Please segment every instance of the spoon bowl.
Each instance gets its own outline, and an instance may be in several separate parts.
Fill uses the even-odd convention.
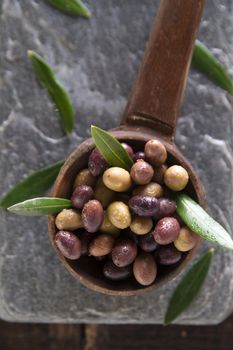
[[[135,82],[119,127],[111,131],[118,140],[127,143],[132,146],[135,151],[144,149],[144,145],[148,140],[156,138],[164,144],[168,153],[168,165],[178,164],[184,167],[189,173],[189,182],[185,191],[203,207],[205,203],[203,187],[195,172],[187,160],[179,151],[174,143],[175,130],[192,54],[192,49],[202,15],[204,0],[190,0],[186,2],[178,0],[162,0],[159,9],[156,21],[151,33],[142,64]],[[197,250],[198,244],[190,251],[184,254],[180,262],[172,266],[160,268],[158,276],[152,285],[145,287],[138,284],[133,278],[125,281],[114,282],[103,278],[101,262],[96,263],[94,258],[84,256],[75,261],[66,259],[57,248],[54,241],[57,230],[55,223],[55,216],[49,216],[48,228],[50,240],[59,258],[70,273],[83,284],[95,291],[107,294],[121,296],[136,295],[166,283],[180,273],[186,266]],[[70,198],[73,188],[73,182],[78,172],[87,167],[88,157],[95,146],[92,139],[88,139],[78,146],[68,158],[61,170],[54,185],[51,196],[65,198]]]

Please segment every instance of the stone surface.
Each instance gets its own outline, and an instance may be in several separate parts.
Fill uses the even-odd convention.
[[[156,0],[140,0],[116,1],[111,0],[88,1],[94,17],[89,21],[81,18],[69,17],[47,6],[44,1],[2,0],[0,4],[1,18],[1,70],[0,89],[1,93],[0,118],[0,194],[4,194],[10,187],[30,172],[42,166],[63,158],[89,134],[89,127],[92,122],[106,129],[116,126],[124,108],[131,83],[139,64],[158,3]],[[119,298],[96,294],[82,286],[70,276],[57,259],[47,238],[46,218],[27,218],[14,216],[1,211],[0,224],[0,318],[13,321],[54,322],[161,323],[172,290],[179,279],[165,287],[142,296]],[[177,133],[177,143],[199,174],[206,188],[209,210],[230,232],[233,227],[233,139],[232,100],[227,93],[215,86],[199,73],[191,71],[188,82]],[[215,324],[224,319],[233,309],[233,254],[217,249],[209,275],[199,297],[177,322],[189,324]],[[32,49],[43,55],[54,68],[58,76],[68,88],[77,110],[75,130],[69,139],[64,136],[52,106],[45,93],[38,85],[26,54],[27,49]],[[233,48],[233,1],[207,0],[199,37],[230,70],[232,66]],[[202,252],[209,245],[205,243],[201,248]]]

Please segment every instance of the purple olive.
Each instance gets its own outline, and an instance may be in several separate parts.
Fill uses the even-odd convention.
[[[137,246],[135,242],[128,238],[119,238],[116,242],[116,243],[112,251],[112,260],[115,265],[119,267],[123,267],[131,264],[135,259],[137,255]]]
[[[97,232],[101,225],[103,221],[104,217],[104,213],[103,208],[100,202],[96,200],[89,200],[84,206],[82,212],[82,219],[84,228],[89,232]]]
[[[134,152],[131,146],[126,143],[121,143],[121,144],[131,158],[133,157],[134,153]]]
[[[97,148],[95,148],[90,155],[88,161],[88,168],[90,172],[93,176],[97,176],[102,174],[109,166],[108,162],[106,161]]]
[[[55,243],[58,248],[63,255],[67,258],[73,260],[79,259],[81,255],[81,242],[79,238],[71,232],[67,231],[58,231],[55,237]]]
[[[156,225],[153,232],[154,238],[157,243],[162,245],[166,245],[175,241],[179,235],[180,227],[178,220],[173,217],[166,217],[161,219],[160,219]]]
[[[149,196],[140,196],[138,195],[133,197],[129,200],[128,204],[133,213],[138,215],[141,216],[153,216],[157,214],[159,210],[159,202],[157,198]]]
[[[78,238],[80,239],[81,243],[81,255],[88,255],[89,249],[89,245],[91,241],[93,238],[93,234],[88,232],[84,230],[80,232],[77,232]]]
[[[156,218],[159,219],[165,217],[171,216],[175,213],[176,209],[177,206],[175,201],[171,199],[167,198],[160,198],[159,201],[159,210],[157,214],[156,213]]]
[[[122,267],[119,267],[114,264],[111,260],[108,260],[104,266],[103,271],[104,276],[109,279],[115,281],[123,280],[129,278],[132,274],[132,265],[133,264]]]
[[[145,158],[145,153],[141,151],[137,152],[136,152],[133,157],[133,159],[136,163],[136,161],[142,159],[140,160],[145,160],[146,156]]]
[[[147,233],[149,234],[144,234],[146,235],[139,236],[138,243],[141,249],[146,252],[152,252],[158,249],[159,247],[159,245],[156,241],[155,243],[154,237],[152,233]]]
[[[182,257],[182,253],[175,248],[173,244],[168,244],[170,245],[163,246],[158,249],[155,253],[155,258],[158,263],[158,264],[162,265],[166,265],[166,266],[170,265],[175,264],[180,261]]]
[[[82,209],[85,203],[86,203],[91,199],[92,199],[94,195],[94,191],[93,190],[90,186],[85,185],[81,185],[76,187],[72,195],[71,199],[73,207],[77,208],[78,209]]]

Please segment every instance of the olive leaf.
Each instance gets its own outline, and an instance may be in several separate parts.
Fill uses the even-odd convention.
[[[55,8],[63,12],[73,15],[77,15],[82,16],[87,18],[91,17],[91,14],[87,7],[85,6],[81,0],[46,0],[47,2],[48,3]]]
[[[64,209],[72,208],[71,207],[71,201],[67,199],[59,198],[42,197],[40,198],[35,198],[24,201],[16,204],[8,208],[7,210],[15,214],[29,216],[34,216],[47,215],[57,213]]]
[[[203,255],[199,259],[191,268],[182,279],[177,286],[173,293],[168,305],[164,321],[164,324],[167,325],[175,320],[192,302],[198,294],[203,284],[208,273],[212,258],[214,249],[210,249]]]
[[[33,173],[26,178],[15,186],[1,199],[0,203],[0,207],[5,208],[9,207],[16,203],[29,199],[35,196],[38,196],[43,194],[51,187],[57,176],[59,172],[61,167],[64,163],[64,161],[60,161],[48,166],[44,167]]]
[[[188,227],[193,231],[198,234],[205,239],[215,244],[228,249],[233,249],[233,241],[231,237],[227,231],[217,222],[197,203],[186,194],[177,194],[176,196],[177,206],[176,210],[178,214]]]
[[[211,80],[221,87],[227,91],[233,96],[233,81],[227,72],[224,67],[213,55],[207,48],[204,44],[197,40],[194,46],[192,61],[193,66],[203,73]]]
[[[73,105],[70,97],[67,91],[61,83],[57,79],[51,67],[47,64],[43,58],[33,51],[29,50],[28,55],[30,58],[35,72],[38,79],[41,84],[47,91],[51,99],[54,103],[59,113],[61,123],[64,130],[68,135],[73,129],[74,123],[74,114],[75,114]]]
[[[123,168],[127,170],[130,170],[133,164],[133,162],[126,151],[121,144],[114,136],[107,132],[95,126],[91,126],[91,134],[95,144],[98,149],[107,162],[113,166],[119,167]]]

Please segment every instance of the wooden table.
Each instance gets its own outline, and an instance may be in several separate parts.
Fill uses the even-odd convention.
[[[144,350],[150,349],[169,350],[180,350],[185,349],[194,350],[198,349],[203,350],[231,350],[233,346],[233,315],[219,326],[171,326],[167,327],[148,325],[73,325],[55,324],[27,324],[7,323],[0,320],[0,350],[7,350],[82,350],[119,350],[123,349]]]

